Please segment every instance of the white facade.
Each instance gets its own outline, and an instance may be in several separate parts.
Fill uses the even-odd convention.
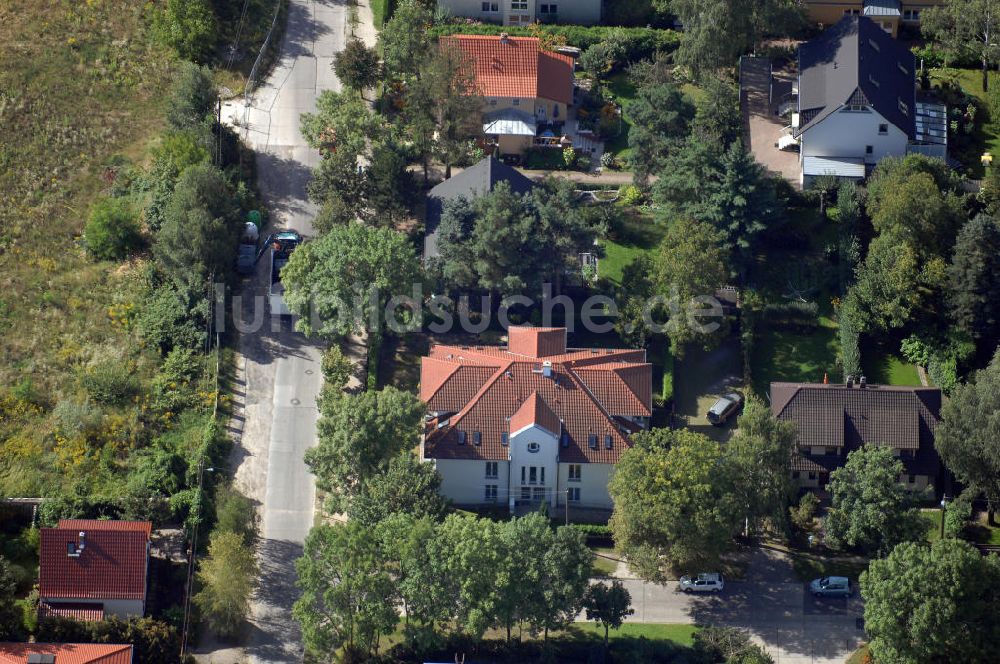
[[[504,25],[526,25],[537,21],[587,25],[599,23],[601,16],[602,0],[438,0],[438,6],[454,16],[474,18],[487,22],[500,23]]]
[[[549,503],[550,507],[556,505],[557,492],[559,439],[557,435],[536,424],[532,424],[512,433],[509,439],[510,471],[510,493],[507,503],[512,510],[517,502]]]
[[[866,164],[875,164],[885,156],[904,156],[907,151],[908,136],[904,132],[870,107],[862,111],[841,109],[831,114],[813,126],[806,129],[800,136],[800,160],[806,156],[835,157],[863,159]]]
[[[532,454],[525,450],[517,462],[456,459],[431,459],[442,478],[441,493],[458,505],[506,505],[510,508],[523,504],[549,503],[550,508],[562,506],[568,498],[570,506],[610,510],[613,506],[607,487],[614,469],[614,464],[592,463],[550,463],[552,458],[541,460],[542,450]],[[531,482],[531,467],[535,468],[535,483]],[[523,467],[525,482],[520,481]]]

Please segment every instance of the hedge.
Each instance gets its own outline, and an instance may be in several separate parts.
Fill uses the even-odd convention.
[[[504,26],[492,24],[440,24],[432,27],[429,33],[434,39],[453,34],[496,35],[507,33],[513,36],[534,36],[534,31],[539,31],[548,35],[564,38],[567,45],[577,47],[584,50],[595,44],[605,41],[613,34],[623,35],[627,50],[626,60],[635,61],[650,58],[658,51],[670,52],[676,49],[680,40],[680,34],[672,29],[638,28],[541,24],[534,27],[518,26]]]

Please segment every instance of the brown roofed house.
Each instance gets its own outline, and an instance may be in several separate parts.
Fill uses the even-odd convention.
[[[458,504],[507,503],[510,508],[547,502],[552,507],[566,503],[603,510],[613,507],[606,488],[611,471],[623,451],[628,449],[630,433],[647,428],[651,414],[652,369],[641,349],[568,349],[566,328],[510,327],[507,347],[435,345],[422,360],[420,395],[430,411],[422,447],[422,458],[433,462],[443,478],[442,492]]]
[[[62,520],[56,528],[43,528],[40,533],[39,617],[59,616],[98,622],[108,616],[143,616],[145,607],[151,523],[138,521]]]
[[[573,102],[574,62],[573,57],[544,50],[536,37],[526,37],[471,35],[456,35],[440,38],[441,49],[456,49],[469,63],[470,73],[474,78],[475,94],[483,98],[482,130],[489,140],[497,145],[501,154],[522,154],[536,142],[549,143],[556,148],[561,147],[560,138],[569,107]]]
[[[14,643],[0,643],[0,664],[133,664],[133,646],[125,644],[82,644],[60,643]]]
[[[793,478],[803,487],[824,488],[831,472],[844,464],[848,453],[867,444],[888,446],[903,463],[905,470],[899,481],[914,490],[939,485],[941,466],[934,445],[934,431],[940,419],[941,391],[937,388],[869,385],[863,379],[856,384],[851,379],[847,384],[809,384],[773,382],[770,387],[772,411],[779,419],[796,423],[798,430],[798,452],[793,460]]]

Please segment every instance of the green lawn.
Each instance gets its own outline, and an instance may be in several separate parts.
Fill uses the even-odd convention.
[[[638,256],[649,252],[657,246],[666,233],[666,225],[633,210],[626,210],[625,218],[621,228],[615,233],[609,233],[609,237],[601,241],[606,254],[599,262],[598,276],[620,285],[624,267],[630,263]]]
[[[892,353],[885,353],[867,352],[862,354],[862,363],[866,378],[870,383],[887,385],[908,386],[921,386],[916,366],[907,362],[897,355]]]
[[[867,569],[868,563],[854,558],[828,557],[816,554],[812,554],[794,550],[790,552],[794,571],[801,581],[806,582],[825,576],[845,576],[855,583],[857,582],[861,572]]]
[[[610,632],[610,638],[612,642],[628,639],[644,638],[656,641],[669,641],[679,645],[688,646],[693,645],[693,637],[701,628],[690,624],[624,623],[621,628]],[[595,634],[603,638],[604,628],[595,622],[578,622],[573,624],[572,630],[587,634]]]
[[[592,575],[596,577],[609,577],[616,571],[618,564],[618,555],[613,548],[601,547],[593,547],[592,550],[596,554],[594,558]]]
[[[926,525],[925,535],[928,542],[934,542],[940,539],[940,534],[941,512],[939,509],[925,509],[920,512],[921,518],[925,521]]]
[[[615,136],[605,142],[605,151],[613,154],[620,159],[627,159],[630,153],[628,146],[628,135],[631,124],[628,112],[629,105],[635,100],[636,88],[630,80],[629,76],[625,71],[611,76],[606,83],[606,88],[611,97],[622,106],[622,118],[621,131]]]
[[[837,361],[839,342],[836,323],[828,317],[820,316],[819,325],[812,332],[805,333],[762,325],[755,336],[754,344],[751,354],[751,370],[754,388],[757,393],[763,395],[768,393],[771,381],[820,383],[825,373],[831,381],[839,380]]]
[[[975,97],[981,101],[987,113],[989,108],[988,93],[982,90],[982,75],[980,69],[965,69],[942,68],[930,70],[930,76],[933,84],[943,81],[956,81],[966,93]],[[963,155],[961,160],[967,166],[974,177],[982,177],[982,167],[978,160],[978,156],[983,152],[989,152],[996,158],[1000,158],[1000,118],[988,118],[982,125],[981,145],[976,145],[977,149],[971,153]],[[1000,72],[989,71],[989,83],[991,90],[1000,84]],[[949,145],[949,153],[953,146]]]
[[[981,513],[975,522],[968,525],[962,536],[975,543],[990,545],[1000,545],[1000,527],[992,527],[988,525],[986,515]],[[920,514],[926,523],[925,537],[928,542],[933,542],[940,539],[941,513],[939,509],[933,508],[921,510]]]

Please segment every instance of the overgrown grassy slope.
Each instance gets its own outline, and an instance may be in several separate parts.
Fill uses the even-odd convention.
[[[60,395],[73,390],[80,367],[104,350],[122,343],[115,317],[109,315],[141,265],[94,262],[85,256],[78,240],[90,202],[113,181],[116,163],[141,158],[162,124],[160,97],[169,80],[174,57],[154,44],[149,33],[153,5],[137,0],[0,0],[0,365],[0,495],[30,488],[16,462],[56,443],[47,434],[49,414]]]

